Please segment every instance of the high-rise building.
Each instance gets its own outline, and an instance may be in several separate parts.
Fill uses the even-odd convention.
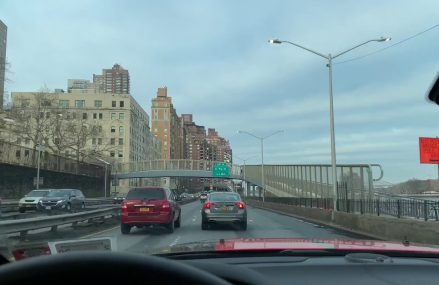
[[[94,75],[93,80],[94,78],[94,83],[98,85],[98,89],[103,89],[104,93],[119,94],[130,94],[130,79],[128,70],[124,69],[123,67],[118,64],[114,64],[111,69],[102,69],[102,76]]]
[[[6,57],[7,35],[7,27],[0,19],[0,110],[3,109],[4,95],[5,93],[4,88],[5,84],[6,62]]]
[[[152,127],[152,132],[162,143],[162,159],[182,159],[183,157],[182,125],[180,119],[175,110],[172,103],[172,98],[167,96],[167,86],[162,88],[158,88],[157,97],[152,99],[151,115]]]

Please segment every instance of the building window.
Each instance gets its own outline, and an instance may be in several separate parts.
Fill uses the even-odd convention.
[[[118,152],[118,157],[121,158],[123,157],[123,152]]]
[[[119,128],[119,132],[120,134],[124,134],[124,126],[120,126]]]
[[[62,108],[69,108],[69,100],[59,100],[59,107]]]
[[[99,119],[103,119],[103,114],[101,113],[99,113]]]
[[[87,119],[87,113],[83,113],[82,116],[83,119]]]
[[[95,145],[96,143],[96,138],[92,138],[92,144]]]
[[[112,101],[112,107],[116,107],[116,101]]]
[[[98,138],[98,145],[102,145],[102,138]]]
[[[124,101],[120,101],[120,107],[124,107]]]
[[[16,150],[16,158],[20,158],[21,157],[21,153],[20,150]]]
[[[72,115],[73,119],[76,119],[77,117],[77,116],[76,112],[73,112]]]
[[[124,113],[119,113],[119,120],[124,120]]]
[[[46,118],[50,118],[50,112],[46,112]]]
[[[116,127],[115,126],[111,126],[111,133],[115,133],[116,129]]]
[[[84,108],[85,106],[85,100],[75,100],[75,107],[78,108]]]
[[[21,102],[21,106],[22,108],[29,107],[30,105],[30,99],[23,99]]]
[[[119,145],[123,145],[123,138],[119,138]]]
[[[102,126],[98,126],[97,129],[98,127],[98,132],[101,133],[102,133]]]
[[[93,119],[97,119],[97,113],[93,113]]]
[[[96,100],[94,101],[94,105],[97,109],[98,108],[102,107],[102,100]]]
[[[114,151],[110,151],[110,157],[115,157],[115,152]]]
[[[110,144],[113,145],[115,145],[115,138],[111,138],[110,140]]]
[[[25,144],[27,144],[27,146],[30,142],[30,139],[26,138],[25,140]]]
[[[111,113],[111,119],[114,120],[116,119],[116,113]]]

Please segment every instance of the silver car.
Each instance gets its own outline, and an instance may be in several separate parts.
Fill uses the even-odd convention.
[[[19,201],[19,213],[23,213],[27,210],[35,210],[40,199],[44,198],[51,190],[52,189],[41,189],[37,190],[32,190],[21,199]]]
[[[207,230],[211,223],[238,223],[240,227],[243,231],[247,229],[247,208],[245,204],[242,200],[239,194],[232,192],[213,192],[208,195],[207,199],[203,205],[202,212],[201,210],[202,215],[201,226],[202,230]]]

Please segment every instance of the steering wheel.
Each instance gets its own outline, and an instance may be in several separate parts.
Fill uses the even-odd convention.
[[[0,266],[0,284],[7,285],[39,283],[47,285],[57,285],[65,283],[88,284],[104,283],[107,284],[140,284],[144,285],[149,284],[193,284],[232,285],[220,278],[191,266],[163,258],[151,256],[144,256],[137,254],[109,252],[75,252],[46,256],[34,257]]]

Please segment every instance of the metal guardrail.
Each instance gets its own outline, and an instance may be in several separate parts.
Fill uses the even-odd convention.
[[[105,173],[104,166],[92,164],[82,162],[45,152],[42,152],[40,166],[42,170],[47,170],[93,177],[103,177]],[[37,168],[37,151],[31,148],[28,148],[2,141],[0,141],[0,163],[2,163],[20,166],[32,167]]]
[[[337,210],[348,213],[364,215],[371,215],[410,219],[421,219],[425,221],[433,220],[434,221],[439,221],[439,201],[425,200],[391,196],[383,196],[375,195],[371,198],[357,199],[351,199],[345,183],[340,183],[338,186]],[[266,196],[265,202],[285,204],[299,207],[316,208],[331,210],[333,209],[333,198],[281,197],[274,197]],[[254,199],[261,200],[261,197],[247,197],[247,199]]]
[[[56,231],[58,226],[63,225],[70,224],[74,227],[77,223],[88,220],[89,221],[96,218],[103,218],[107,216],[115,216],[119,215],[120,209],[119,207],[111,207],[113,208],[108,208],[88,211],[79,213],[67,214],[45,217],[30,218],[26,219],[16,220],[0,221],[0,236],[15,233],[19,233],[22,237],[26,235],[28,231],[32,230],[36,230],[46,228],[51,228],[52,231]]]

